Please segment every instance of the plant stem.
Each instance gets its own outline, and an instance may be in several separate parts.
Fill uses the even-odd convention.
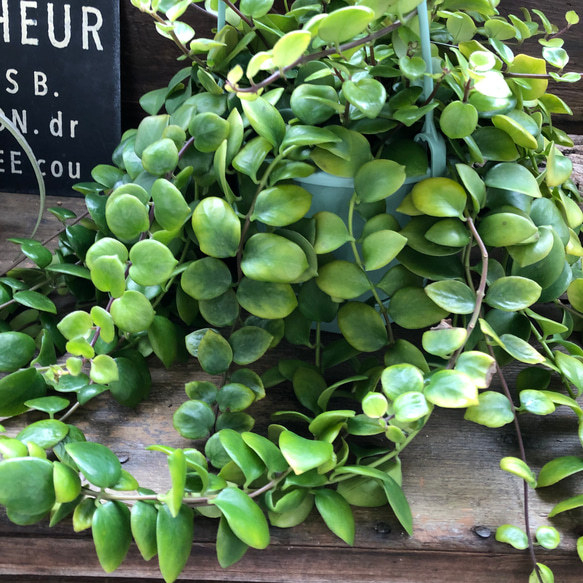
[[[510,403],[514,418],[513,420],[519,448],[520,457],[525,464],[527,464],[526,453],[524,443],[516,409],[507,383],[500,366],[496,360],[496,365],[497,373],[502,385],[504,393]],[[528,484],[523,480],[524,519],[525,529],[528,542],[529,551],[534,570],[540,583],[544,583],[538,565],[534,548],[530,527],[529,504],[529,499]],[[488,344],[490,355],[494,358],[493,348]]]
[[[238,93],[255,93],[276,81],[288,71],[302,64],[316,60],[364,45],[372,41],[382,37],[395,30],[407,22],[415,12],[413,12],[409,17],[405,18],[401,21],[397,21],[381,29],[362,38],[341,45],[337,48],[333,47],[311,54],[303,56],[299,58],[291,64],[278,70],[267,77],[261,82],[246,88],[236,88],[227,81],[227,83],[232,90]]]

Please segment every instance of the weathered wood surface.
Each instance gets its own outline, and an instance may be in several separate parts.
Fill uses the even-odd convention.
[[[122,85],[122,120],[125,128],[134,127],[143,115],[137,101],[145,92],[165,86],[174,73],[184,66],[184,61],[175,61],[180,53],[170,40],[164,39],[158,35],[150,18],[132,6],[130,0],[121,0],[121,63]],[[565,22],[564,15],[569,10],[582,10],[578,0],[556,0],[552,2],[544,2],[540,0],[501,0],[500,8],[501,12],[518,13],[521,6],[543,10],[552,22],[560,26]],[[557,116],[556,123],[570,132],[583,134],[583,102],[580,98],[581,92],[581,84],[560,83],[551,90],[566,100],[573,110],[574,116]],[[571,61],[567,67],[569,71],[583,72],[583,22],[564,35],[567,49],[571,57]],[[189,23],[197,30],[197,36],[205,36],[211,28],[216,25],[216,21],[201,12],[190,10]]]
[[[302,526],[289,530],[272,528],[272,543],[266,551],[249,551],[239,564],[222,571],[216,560],[213,542],[217,525],[208,519],[197,519],[192,556],[180,580],[200,583],[213,581],[305,583],[432,582],[503,583],[526,582],[530,568],[528,554],[494,542],[494,528],[503,523],[522,524],[522,482],[498,469],[499,458],[518,454],[516,439],[511,425],[495,431],[464,421],[462,412],[440,410],[402,456],[406,493],[414,513],[414,536],[407,537],[388,508],[355,510],[357,527],[355,547],[349,548],[328,531],[315,512]],[[168,371],[152,361],[153,387],[150,399],[133,410],[118,405],[106,393],[93,400],[73,419],[89,438],[111,446],[143,486],[161,490],[169,485],[164,454],[144,451],[146,446],[157,443],[180,447],[192,444],[172,430],[172,414],[185,399],[184,383],[205,377],[194,362],[178,365]],[[89,532],[75,534],[69,521],[50,529],[46,523],[30,527],[16,527],[0,513],[0,581],[7,583],[42,581],[46,583],[93,581],[161,581],[155,559],[145,564],[134,546],[118,571],[106,577],[98,564]],[[550,521],[545,517],[558,499],[580,493],[581,480],[575,476],[554,487],[530,493],[532,527],[551,523],[566,533],[558,550],[548,553],[539,550],[539,559],[554,569],[557,583],[581,583],[583,568],[574,551],[576,537],[583,535],[583,511],[569,512]],[[580,455],[575,416],[566,412],[545,418],[529,416],[522,419],[530,464],[537,470],[556,455]],[[0,194],[0,272],[17,256],[4,237],[29,235],[35,222],[37,197]],[[253,406],[260,427],[268,423],[266,411],[288,407],[289,387],[270,389],[267,399]],[[60,228],[55,218],[45,214],[38,236],[44,239]],[[81,214],[85,207],[80,199],[59,199],[51,197],[48,206],[63,204]],[[10,420],[5,424],[11,433],[17,431],[18,421]],[[476,533],[479,526],[493,533],[485,539]],[[517,370],[505,371],[511,382]],[[288,353],[298,357],[298,349],[287,349]],[[33,413],[25,421],[35,420]]]

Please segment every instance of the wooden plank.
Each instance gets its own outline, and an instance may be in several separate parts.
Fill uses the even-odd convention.
[[[143,115],[138,104],[139,97],[146,92],[166,85],[174,73],[184,66],[184,62],[176,62],[179,52],[170,41],[158,35],[150,18],[135,8],[126,0],[121,4],[122,114],[124,128],[134,127]],[[567,11],[580,8],[571,0],[556,0],[551,3],[540,0],[501,0],[500,10],[504,13],[510,12],[520,14],[519,9],[524,6],[530,9],[537,8],[543,10],[550,20],[560,25],[564,22],[564,15]],[[556,124],[574,133],[583,133],[583,101],[580,97],[581,91],[581,84],[560,83],[555,85],[552,91],[566,100],[573,109],[574,117],[557,116]],[[571,57],[571,61],[567,67],[569,71],[583,72],[583,23],[564,34],[567,49]],[[189,10],[189,23],[197,30],[197,36],[205,36],[215,24],[214,19],[198,11]]]

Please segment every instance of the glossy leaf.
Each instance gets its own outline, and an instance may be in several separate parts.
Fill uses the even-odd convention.
[[[241,234],[241,224],[233,209],[223,200],[216,197],[209,197],[202,200],[195,209],[192,218],[192,225],[202,251],[209,256],[219,258],[236,256]]]
[[[79,469],[90,483],[101,488],[108,488],[114,486],[121,476],[121,465],[115,454],[108,448],[98,443],[82,441],[65,444],[65,450],[71,457],[77,465]]]
[[[210,374],[220,374],[225,372],[231,364],[233,357],[232,349],[227,341],[219,334],[211,330],[207,330],[199,344],[197,357],[204,371]]]
[[[234,534],[225,517],[221,516],[218,529],[216,544],[218,562],[222,568],[227,568],[240,560],[243,556],[249,547]]]
[[[464,419],[489,427],[498,428],[514,421],[514,413],[510,402],[506,396],[493,391],[485,391],[478,396],[478,404],[467,408],[464,417]]]
[[[396,399],[399,395],[410,392],[422,392],[424,383],[423,375],[420,369],[413,365],[408,363],[394,364],[384,369],[381,376],[382,390],[392,400]]]
[[[515,548],[521,550],[528,549],[528,538],[525,532],[521,529],[515,526],[506,524],[498,527],[496,533],[496,540],[499,542],[503,542],[509,544]]]
[[[182,404],[175,412],[173,416],[173,426],[180,435],[188,439],[200,439],[206,437],[209,433],[215,422],[215,415],[211,407],[206,403],[200,400],[190,400]]]
[[[262,549],[266,547],[269,543],[269,531],[266,518],[255,502],[246,494],[237,488],[231,487],[227,487],[220,492],[217,497],[212,500],[212,504],[216,505],[226,519],[233,533],[243,542],[253,548]]]
[[[144,286],[151,286],[165,283],[169,278],[178,262],[167,246],[153,239],[139,241],[131,248],[129,257],[132,264],[129,270],[130,277],[138,284]]]
[[[369,23],[374,19],[375,15],[374,11],[367,7],[361,6],[351,6],[338,9],[330,13],[320,23],[318,30],[318,34],[321,39],[332,44],[337,44],[350,39],[361,32],[365,30]]]
[[[364,272],[356,265],[347,261],[341,260],[337,260],[326,264],[320,268],[316,282],[319,288],[330,296],[345,299],[352,299],[356,298],[369,290],[370,286],[369,282]]]
[[[159,507],[156,526],[156,535],[159,565],[160,571],[166,583],[173,583],[178,577],[184,568],[190,556],[194,534],[193,511],[185,505],[181,506],[178,515],[173,517],[167,505]]]
[[[40,515],[49,512],[55,501],[55,496],[53,484],[53,467],[51,462],[38,458],[21,457],[21,458],[6,459],[0,462],[0,504],[14,512],[30,515]]]
[[[428,215],[438,217],[462,217],[466,205],[467,195],[463,187],[458,183],[449,178],[437,177],[429,178],[415,184],[411,192],[412,200],[416,208]]]
[[[285,431],[280,434],[279,441],[279,445],[281,452],[289,465],[290,465],[296,475],[302,474],[327,462],[332,458],[333,454],[332,444],[326,442],[311,440],[301,437],[290,431]]]
[[[513,457],[506,457],[501,459],[500,464],[500,468],[521,478],[532,487],[537,487],[537,481],[533,472],[523,460]]]
[[[428,401],[438,406],[448,408],[464,408],[478,404],[478,393],[477,388],[469,376],[462,372],[455,370],[440,370],[432,376],[424,392]]]
[[[118,501],[107,501],[97,507],[93,515],[91,528],[98,559],[105,572],[110,573],[117,569],[121,564],[129,549],[132,540],[130,526],[130,511],[126,505]]]
[[[422,338],[422,343],[424,350],[430,354],[433,354],[442,358],[448,358],[454,352],[462,347],[466,341],[467,337],[467,332],[465,328],[453,327],[444,327],[446,328],[424,331]]]
[[[249,238],[245,246],[241,266],[242,271],[247,277],[256,281],[279,283],[291,283],[298,279],[308,267],[308,263],[305,253],[297,244],[281,236],[270,233],[257,233]]]
[[[25,443],[32,442],[44,449],[49,449],[53,447],[63,439],[69,433],[69,427],[63,422],[53,419],[43,419],[27,426],[17,434],[16,438]]]
[[[476,300],[474,292],[465,283],[455,280],[445,280],[431,283],[424,288],[425,293],[430,297],[433,302],[446,311],[457,314],[469,314],[473,312]]]
[[[510,190],[515,192],[519,192],[532,197],[537,198],[541,196],[539,187],[535,177],[527,168],[518,164],[501,163],[490,169],[486,175],[485,182],[488,187],[498,188],[504,190]]]
[[[398,325],[408,329],[417,329],[436,324],[447,317],[448,313],[431,300],[428,295],[426,295],[423,289],[408,287],[397,290],[391,299],[389,310],[390,315]]]
[[[249,122],[258,135],[265,139],[275,148],[279,147],[284,138],[286,129],[284,121],[280,114],[274,106],[262,97],[259,97],[252,101],[243,100],[242,103],[243,110]]]
[[[261,282],[245,277],[242,280],[237,290],[237,299],[241,306],[250,313],[260,318],[271,319],[286,318],[297,306],[297,299],[290,285],[283,283]]]
[[[362,113],[366,117],[370,119],[375,119],[381,111],[386,101],[387,96],[385,88],[380,82],[375,79],[365,77],[356,81],[348,80],[343,83],[342,88],[342,92],[347,101]]]
[[[131,507],[131,517],[130,524],[132,534],[141,555],[147,562],[157,554],[156,528],[157,518],[157,509],[152,505],[142,501],[138,501]]]
[[[506,311],[516,311],[525,309],[537,301],[540,296],[541,288],[536,282],[526,278],[514,276],[499,278],[488,289],[485,299],[486,303],[495,308]]]
[[[306,215],[310,208],[312,196],[309,192],[300,186],[289,184],[285,184],[262,190],[257,197],[255,203],[251,217],[251,220],[258,220],[268,225],[279,227],[288,225],[296,222]]]
[[[552,485],[576,473],[583,471],[583,458],[575,456],[563,456],[554,459],[544,465],[539,474],[537,485],[537,487],[544,487]]]
[[[325,488],[315,490],[315,504],[318,511],[326,524],[330,530],[346,543],[350,545],[354,544],[355,527],[353,514],[347,502],[340,494],[333,490]]]
[[[342,305],[338,313],[338,325],[343,335],[350,344],[357,349],[364,352],[373,352],[380,349],[386,345],[387,341],[387,331],[382,316],[373,308],[366,304],[358,302],[349,302]]]
[[[394,400],[393,405],[396,420],[400,423],[410,423],[419,420],[430,413],[430,408],[425,397],[421,392],[414,391],[410,391],[399,394]]]
[[[146,331],[153,321],[155,313],[149,300],[141,293],[137,291],[130,290],[124,292],[122,296],[114,300],[111,306],[110,312],[115,324],[122,330],[131,333],[136,333]]]
[[[11,331],[0,333],[0,372],[13,372],[27,365],[32,358],[36,350],[36,345],[34,339],[26,334],[20,332]]]

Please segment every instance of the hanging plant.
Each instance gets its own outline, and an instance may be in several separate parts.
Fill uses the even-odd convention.
[[[561,36],[579,19],[570,11],[561,31],[537,10],[502,18],[494,0],[396,1],[352,5],[297,2],[278,15],[270,2],[226,2],[226,21],[213,38],[198,38],[183,18],[192,0],[131,0],[136,7],[154,17],[158,31],[176,43],[189,64],[164,88],[145,95],[140,102],[149,116],[123,136],[110,164],[99,165],[76,190],[85,196],[89,216],[80,219],[63,209],[50,209],[64,225],[54,252],[33,239],[13,239],[35,268],[12,267],[0,282],[0,417],[6,419],[0,442],[0,500],[12,522],[28,526],[49,516],[51,526],[72,515],[74,531],[91,529],[99,562],[108,573],[120,566],[133,539],[146,561],[157,555],[162,576],[170,583],[179,576],[190,554],[197,515],[218,518],[217,556],[223,568],[237,562],[249,547],[261,549],[269,544],[269,527],[296,527],[315,508],[331,531],[348,544],[354,541],[352,506],[389,505],[406,533],[414,536],[412,512],[402,490],[401,455],[437,408],[464,408],[466,420],[493,428],[515,424],[522,457],[504,457],[500,468],[524,479],[525,489],[547,487],[583,469],[583,457],[566,455],[549,461],[538,474],[527,463],[518,421],[522,415],[551,415],[558,406],[572,409],[582,434],[583,353],[571,336],[580,329],[583,300],[580,196],[571,179],[572,164],[559,148],[573,144],[567,134],[553,125],[551,114],[570,114],[569,105],[548,90],[550,81],[575,82]],[[158,359],[168,368],[186,351],[207,375],[185,385],[187,400],[173,412],[173,426],[192,447],[149,446],[167,456],[171,488],[155,493],[124,470],[110,448],[87,440],[73,423],[75,410],[105,392],[127,407],[136,407],[150,393],[149,359]],[[551,569],[536,561],[534,544],[553,549],[561,537],[552,526],[531,533],[528,526],[500,525],[495,538],[532,553],[532,581],[552,582]],[[266,434],[254,433],[253,404],[283,382],[292,385],[298,409],[275,412]],[[338,212],[317,207],[319,194],[304,187],[317,171],[342,178],[348,193]],[[283,341],[313,349],[312,360],[283,360],[260,376],[253,366]],[[514,388],[507,385],[502,367],[512,360],[524,365]],[[79,305],[60,314],[54,293],[74,295]],[[581,496],[557,502],[550,516],[582,506]],[[516,52],[529,39],[542,48],[542,58]],[[19,416],[33,409],[46,417],[25,426]],[[419,331],[417,344],[400,336],[402,329]],[[500,375],[503,393],[489,389],[493,374]],[[560,377],[561,389],[549,389],[550,376]]]

